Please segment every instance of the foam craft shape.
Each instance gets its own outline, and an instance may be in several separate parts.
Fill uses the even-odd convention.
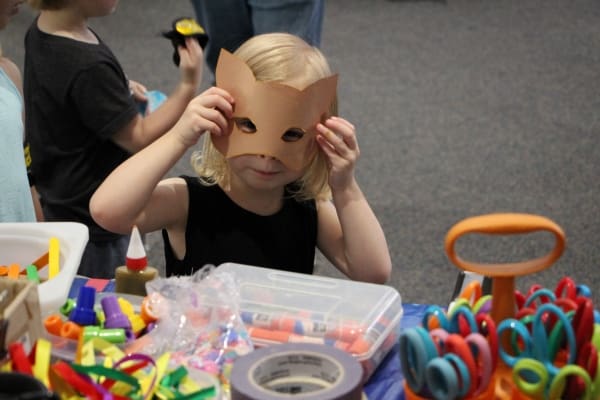
[[[276,158],[288,168],[294,170],[300,170],[309,163],[317,150],[315,139],[316,125],[328,116],[330,107],[335,98],[337,87],[337,74],[324,78],[301,90],[276,82],[262,82],[256,80],[252,71],[243,60],[222,48],[219,57],[216,70],[216,85],[228,91],[235,99],[233,119],[229,121],[229,134],[221,136],[211,135],[213,144],[225,157],[230,158],[242,155],[264,155]],[[235,122],[237,118],[249,118],[256,127],[256,133],[246,133],[240,130]],[[293,142],[286,142],[281,137],[292,128],[300,129],[305,132],[301,139]]]

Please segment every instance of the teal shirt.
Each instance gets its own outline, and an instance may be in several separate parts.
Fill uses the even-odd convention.
[[[0,222],[35,222],[35,216],[29,184],[27,178],[23,147],[23,135],[24,129],[22,117],[23,100],[17,88],[1,67],[0,70]]]

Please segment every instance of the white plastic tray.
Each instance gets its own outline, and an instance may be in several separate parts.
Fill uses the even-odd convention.
[[[57,311],[66,300],[72,283],[76,273],[89,237],[88,228],[83,224],[72,222],[44,222],[40,223],[0,223],[0,265],[8,265],[12,263],[19,263],[23,269],[48,251],[50,237],[58,238],[60,245],[60,272],[53,279],[47,280],[48,272],[48,266],[39,271],[40,278],[43,282],[38,285],[38,292],[42,315],[46,315]]]

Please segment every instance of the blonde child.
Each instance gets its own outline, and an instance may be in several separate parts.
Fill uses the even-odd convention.
[[[305,273],[313,273],[315,246],[342,272],[351,279],[382,283],[388,279],[391,272],[391,262],[383,231],[355,179],[354,169],[359,153],[354,126],[346,120],[331,115],[335,108],[335,89],[320,118],[313,119],[310,126],[290,126],[279,131],[282,141],[273,145],[285,147],[306,139],[307,157],[300,159],[295,151],[278,158],[269,148],[273,143],[264,143],[264,152],[254,150],[226,156],[221,144],[226,141],[259,134],[277,121],[292,120],[315,104],[303,104],[281,114],[285,96],[259,107],[255,104],[269,99],[271,90],[301,96],[330,79],[331,71],[321,52],[294,35],[275,33],[255,36],[226,58],[247,65],[253,76],[247,83],[236,70],[227,77],[246,86],[246,96],[240,91],[236,97],[221,87],[212,87],[191,101],[180,120],[168,133],[118,167],[103,183],[92,197],[90,209],[95,221],[108,230],[125,233],[135,224],[143,233],[163,229],[167,275],[189,274],[206,264],[234,262]],[[161,179],[189,148],[204,134],[203,152],[193,154],[193,164],[199,176]],[[318,88],[314,101],[323,101]],[[221,86],[217,65],[217,86]]]
[[[45,218],[50,221],[73,221],[87,224],[91,236],[79,268],[79,274],[100,278],[111,278],[114,274],[114,268],[124,263],[129,237],[106,231],[95,223],[89,213],[89,201],[94,191],[115,167],[173,127],[198,89],[201,78],[202,51],[197,42],[191,38],[179,50],[180,59],[180,80],[175,89],[161,107],[145,117],[139,115],[136,100],[144,100],[145,87],[136,82],[128,80],[122,68],[110,49],[88,25],[89,18],[108,16],[115,10],[118,0],[29,0],[30,5],[41,11],[27,32],[25,42],[24,88],[26,109],[26,129],[32,157],[31,171],[40,194]]]

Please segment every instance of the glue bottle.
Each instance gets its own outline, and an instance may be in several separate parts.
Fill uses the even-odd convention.
[[[115,273],[115,291],[118,293],[124,293],[142,296],[147,296],[145,284],[158,276],[158,269],[147,265],[147,260],[145,251],[138,228],[134,226],[132,232],[126,257],[126,265],[117,267]]]

